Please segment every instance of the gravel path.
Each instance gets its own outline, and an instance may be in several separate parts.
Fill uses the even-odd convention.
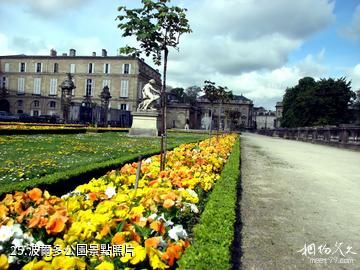
[[[287,269],[360,269],[360,152],[301,142],[268,137],[252,134],[243,134],[241,139],[242,171],[242,187],[243,191],[241,200],[242,248],[241,269],[272,269],[276,270]]]

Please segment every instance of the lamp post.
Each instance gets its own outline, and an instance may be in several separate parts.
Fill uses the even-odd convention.
[[[112,97],[110,93],[109,87],[105,85],[100,95],[102,111],[103,111],[103,121],[105,126],[107,123],[107,119],[108,109],[109,101]]]
[[[63,117],[64,123],[68,123],[69,110],[70,108],[71,102],[71,98],[72,90],[76,88],[73,81],[72,82],[72,77],[71,73],[67,73],[67,79],[66,79],[62,82],[60,86],[61,90],[61,101],[63,113]]]
[[[93,124],[93,105],[92,101],[91,96],[88,95],[88,92],[85,97],[84,95],[84,99],[81,104],[80,115],[80,119],[82,122],[89,123]]]

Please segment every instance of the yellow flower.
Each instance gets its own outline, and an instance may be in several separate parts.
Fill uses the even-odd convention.
[[[146,256],[146,249],[143,247],[139,245],[134,248],[134,253],[133,251],[134,256],[130,261],[131,264],[135,265],[145,260]]]
[[[0,259],[0,269],[4,269],[4,270],[8,269],[9,265],[7,257],[5,254],[1,254]]]
[[[42,260],[41,260],[37,262],[30,268],[28,269],[35,270],[54,270],[53,266],[50,264]],[[64,269],[63,267],[62,269]]]
[[[164,263],[160,258],[159,253],[160,253],[159,251],[154,249],[155,248],[148,248],[149,252],[148,250],[149,256],[150,264],[153,269],[166,269],[170,267]]]
[[[97,270],[114,270],[114,266],[111,262],[105,261],[103,261],[103,262],[94,268]]]
[[[56,256],[52,262],[53,269],[58,270],[71,270],[75,269],[80,270],[85,270],[86,268],[86,263],[79,258],[75,257],[63,256]]]

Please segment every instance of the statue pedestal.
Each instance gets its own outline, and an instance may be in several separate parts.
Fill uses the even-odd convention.
[[[129,131],[129,135],[134,136],[153,136],[151,137],[159,136],[160,126],[160,120],[159,115],[161,114],[157,111],[137,111],[132,113],[133,118],[132,125]]]

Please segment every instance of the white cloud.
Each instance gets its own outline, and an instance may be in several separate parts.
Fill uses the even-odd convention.
[[[341,33],[346,36],[354,40],[360,40],[360,3],[355,10],[355,12],[354,12],[351,25],[345,28]]]
[[[328,26],[334,19],[334,2],[326,0],[320,0],[316,1],[310,0],[293,1],[283,0],[270,1],[264,0],[227,0],[225,4],[221,1],[204,0],[193,5],[189,12],[190,25],[193,29],[193,33],[184,35],[180,41],[180,52],[171,52],[169,56],[169,76],[174,84],[197,84],[207,79],[215,80],[214,78],[221,76],[230,77],[238,76],[245,72],[271,70],[283,67],[288,61],[288,55],[296,49],[300,48],[307,38]],[[324,71],[321,65],[314,65],[315,61],[309,57],[305,59],[300,70],[308,70],[312,67],[312,72],[318,74]]]
[[[223,1],[204,0],[197,10],[195,10],[191,13],[193,21],[201,27],[195,29],[207,32],[211,35],[211,32],[222,33],[231,33],[235,39],[254,39],[270,33],[279,33],[286,36],[294,38],[303,38],[327,26],[334,18],[333,11],[335,2],[326,0],[303,0],[299,1],[277,0],[272,1],[264,0],[227,0],[225,5]]]
[[[353,91],[358,90],[360,90],[360,63],[349,69],[348,70],[348,79],[351,79],[352,84],[351,82],[352,89]]]
[[[49,18],[54,16],[54,15],[58,16],[65,15],[69,10],[78,8],[80,6],[84,6],[88,5],[90,0],[85,1],[83,0],[26,0],[28,1],[20,0],[14,0],[10,1],[6,0],[0,0],[0,5],[16,5],[22,7],[26,11],[33,14],[33,15],[38,16]]]
[[[209,79],[216,82],[219,85],[226,86],[236,94],[243,94],[254,101],[255,105],[259,106],[263,106],[269,109],[274,109],[275,104],[277,101],[281,101],[287,87],[291,87],[297,84],[298,80],[306,76],[310,76],[319,79],[326,76],[328,71],[328,67],[322,63],[325,54],[325,50],[323,49],[315,55],[309,54],[302,59],[290,66],[286,65],[270,70],[257,70],[239,73],[240,74],[222,74],[218,72],[214,73]],[[179,81],[185,81],[185,79],[180,72],[174,73],[169,77],[171,79],[168,84],[173,86],[186,87],[193,85],[203,86],[204,79],[202,71],[191,75],[193,79],[196,83],[190,82],[186,84],[176,83]],[[173,64],[178,71],[185,67],[178,61]],[[188,64],[185,69],[189,69],[191,68]],[[359,66],[359,79],[360,77],[360,64]],[[169,65],[173,65],[172,61]],[[173,78],[177,78],[174,82]]]
[[[0,34],[0,49],[1,55],[11,55],[16,54],[16,51],[11,48],[9,38],[8,40],[7,36],[1,33]]]

